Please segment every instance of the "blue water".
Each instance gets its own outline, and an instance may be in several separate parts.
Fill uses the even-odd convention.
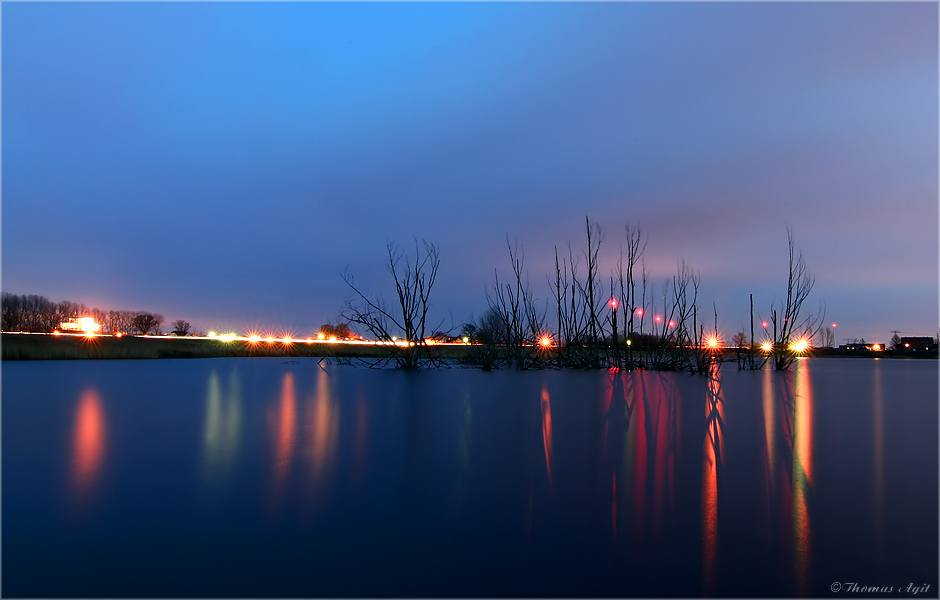
[[[7,362],[2,365],[2,594],[7,597],[324,597],[585,597],[589,596],[912,597],[906,586],[930,586],[922,596],[938,597],[938,370],[936,361],[803,359],[792,372],[740,372],[728,364],[710,378],[680,374],[558,371],[492,372],[459,369],[413,372],[318,365],[315,359],[237,359]],[[893,588],[892,593],[863,593],[862,586]]]

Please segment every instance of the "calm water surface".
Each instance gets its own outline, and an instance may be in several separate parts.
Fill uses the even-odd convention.
[[[273,596],[537,596],[767,596],[858,597],[862,586],[894,589],[872,597],[911,596],[906,586],[931,586],[921,596],[938,597],[938,374],[937,361],[804,359],[793,372],[740,372],[728,364],[711,377],[653,373],[432,371],[412,373],[316,364],[316,360],[244,359],[13,362],[2,364],[2,594],[8,597]]]

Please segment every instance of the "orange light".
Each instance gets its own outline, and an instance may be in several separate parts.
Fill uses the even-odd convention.
[[[87,337],[91,338],[95,337],[95,333],[91,331],[86,331],[84,335]]]
[[[57,330],[54,330],[56,331],[53,331],[53,335],[58,336],[62,334]]]
[[[708,339],[707,342],[708,347],[713,348],[713,349],[718,348],[719,344],[719,340],[717,338],[713,337]]]
[[[117,337],[119,338],[123,336],[123,333],[121,332],[117,332],[116,334],[115,332],[115,337]]]
[[[805,339],[800,339],[790,345],[790,350],[797,352],[802,352],[806,351],[809,347],[809,342]]]
[[[764,342],[760,347],[763,351],[768,352],[772,351],[772,346],[770,342]]]
[[[325,340],[326,338],[325,334],[321,333],[318,333],[317,335],[317,339],[320,340]]]
[[[330,342],[336,342],[337,340],[336,336],[330,336],[329,339]]]
[[[872,346],[872,350],[875,351],[879,351],[882,349],[880,345],[879,344],[875,344]]]
[[[257,343],[261,340],[260,336],[256,334],[253,334],[249,336],[249,342],[253,343]]]
[[[550,337],[548,336],[544,336],[542,337],[541,337],[539,342],[542,347],[548,347],[552,345],[552,341]]]

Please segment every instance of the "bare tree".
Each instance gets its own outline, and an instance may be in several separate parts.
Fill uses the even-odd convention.
[[[139,312],[131,319],[131,330],[143,335],[147,335],[151,333],[159,334],[160,326],[164,320],[163,316],[158,314],[145,312]]]
[[[799,343],[804,340],[808,342],[815,336],[824,317],[824,307],[817,313],[805,314],[804,305],[815,284],[815,278],[809,271],[802,251],[797,251],[792,229],[787,227],[789,259],[787,294],[785,303],[779,303],[776,308],[772,308],[773,340],[773,362],[777,370],[787,370],[801,350]]]
[[[178,336],[184,336],[188,335],[191,328],[191,324],[187,321],[180,319],[173,322],[173,333]]]
[[[388,267],[395,284],[397,303],[394,309],[389,307],[382,296],[368,296],[357,287],[351,274],[347,271],[341,275],[354,294],[353,298],[348,298],[341,314],[348,322],[365,327],[379,341],[392,342],[397,332],[401,333],[404,346],[395,352],[395,361],[400,368],[412,369],[420,367],[429,360],[426,350],[425,338],[431,291],[435,283],[440,263],[438,246],[428,241],[416,239],[413,260],[392,241],[386,243]]]

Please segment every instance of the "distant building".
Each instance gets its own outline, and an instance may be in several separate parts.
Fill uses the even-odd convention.
[[[100,325],[96,323],[92,317],[73,317],[60,324],[60,329],[63,331],[70,331],[88,333],[95,333],[99,331]]]
[[[885,345],[882,343],[852,343],[839,346],[839,350],[845,352],[852,353],[879,352],[885,350]]]
[[[930,337],[900,337],[899,349],[902,351],[911,352],[928,352],[936,349],[936,344],[934,339]]]

